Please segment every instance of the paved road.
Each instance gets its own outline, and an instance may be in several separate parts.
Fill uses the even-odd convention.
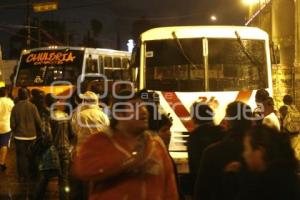
[[[22,200],[31,199],[34,189],[34,184],[30,184],[29,189],[30,190],[26,192],[26,188],[24,184],[20,184],[17,179],[16,162],[14,143],[12,141],[12,145],[9,150],[7,160],[7,170],[4,172],[0,172],[0,200]],[[48,188],[45,200],[58,200],[58,193],[57,180],[53,179],[55,180],[52,180],[48,187]],[[27,195],[30,198],[26,198]],[[28,193],[28,195],[25,194]]]

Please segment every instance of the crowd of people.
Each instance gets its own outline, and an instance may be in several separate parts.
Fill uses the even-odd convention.
[[[250,106],[242,102],[236,101],[229,104],[226,110],[226,116],[219,126],[213,125],[213,111],[208,105],[200,103],[193,106],[197,108],[198,118],[193,118],[197,125],[191,134],[188,141],[188,148],[190,173],[191,177],[190,186],[192,189],[191,194],[195,200],[228,199],[228,200],[237,199],[253,199],[257,200],[270,199],[299,199],[300,191],[299,178],[297,174],[299,170],[299,160],[296,159],[296,151],[298,150],[291,145],[291,141],[298,137],[298,133],[291,133],[288,129],[289,124],[293,123],[291,119],[287,121],[288,111],[283,115],[275,110],[273,100],[267,91],[263,90],[258,90],[255,97],[257,108],[252,112]],[[291,99],[291,95],[287,95],[283,98]],[[207,120],[198,120],[203,118]],[[292,100],[288,103],[292,104]]]
[[[152,199],[175,200],[188,198],[198,200],[267,200],[296,200],[300,199],[300,185],[297,173],[299,169],[299,160],[297,160],[297,139],[299,135],[298,123],[300,115],[290,95],[286,95],[283,100],[284,104],[277,112],[274,106],[274,102],[265,89],[257,90],[256,97],[257,108],[253,111],[246,103],[235,101],[227,105],[226,114],[219,126],[214,124],[214,111],[209,104],[195,102],[190,110],[193,127],[187,143],[188,153],[189,177],[188,186],[190,190],[188,194],[183,192],[176,165],[169,153],[168,148],[171,136],[172,118],[161,108],[157,94],[144,90],[137,92],[122,89],[109,105],[102,104],[96,91],[87,91],[79,96],[81,101],[73,110],[66,110],[55,96],[36,89],[31,90],[20,88],[15,102],[7,97],[5,87],[0,87],[0,169],[2,173],[7,169],[5,162],[10,139],[15,141],[18,181],[30,189],[30,185],[34,185],[33,199],[44,199],[49,181],[57,176],[60,200],[84,199],[94,200],[129,199]]]

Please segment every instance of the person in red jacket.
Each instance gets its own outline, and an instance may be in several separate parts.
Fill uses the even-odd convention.
[[[141,199],[150,200],[154,199],[175,200],[179,199],[177,189],[172,162],[164,145],[160,138],[155,136],[147,131],[148,127],[148,112],[143,102],[138,94],[132,95],[130,91],[123,91],[118,95],[119,99],[112,105],[112,119],[109,128],[98,134],[91,135],[81,146],[75,159],[73,167],[73,172],[79,179],[89,182],[90,187],[89,200],[100,200],[123,199],[131,200]]]

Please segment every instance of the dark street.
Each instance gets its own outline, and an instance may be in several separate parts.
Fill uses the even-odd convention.
[[[14,142],[11,142],[11,147],[8,152],[7,161],[7,170],[4,172],[0,172],[0,200],[25,200],[26,198],[26,190],[24,185],[18,182],[17,178],[16,163],[16,158],[15,153]],[[58,199],[57,182],[54,178],[47,190],[47,198],[45,199],[54,200]],[[30,187],[28,194],[29,197],[32,197],[34,187],[33,183]]]

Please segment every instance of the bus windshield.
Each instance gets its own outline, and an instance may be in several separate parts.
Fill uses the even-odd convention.
[[[192,38],[186,39],[180,38],[179,41],[182,47],[181,50],[173,39],[164,40],[146,41],[146,88],[151,90],[188,92],[201,91],[205,91],[205,78],[208,78],[208,91],[229,91],[252,90],[260,88],[266,88],[268,83],[265,43],[263,40],[246,40],[242,39],[240,44],[236,38],[207,38],[208,42],[207,46],[208,52],[208,56],[207,60],[208,66],[208,77],[205,77],[204,66],[205,62],[203,42],[203,38]]]
[[[77,78],[81,72],[83,61],[84,52],[79,50],[45,50],[33,51],[22,55],[16,81],[16,86],[49,86],[52,82],[57,81],[68,81],[74,84],[77,80]]]

